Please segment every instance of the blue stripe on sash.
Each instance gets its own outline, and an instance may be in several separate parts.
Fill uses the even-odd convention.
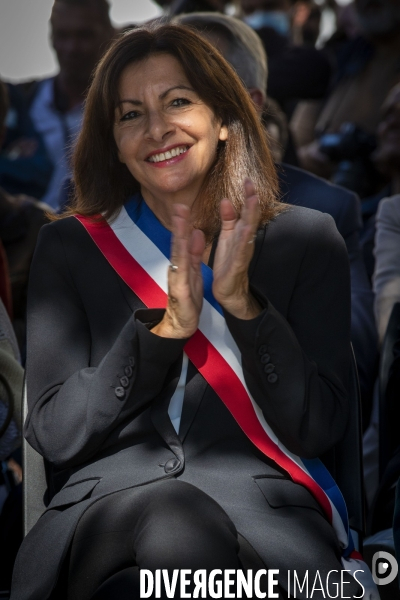
[[[141,230],[168,259],[170,259],[171,239],[171,232],[164,227],[144,201],[141,194],[137,193],[129,199],[125,205],[124,205],[128,215]],[[212,293],[213,273],[211,268],[203,263],[201,265],[204,284],[204,298],[223,316],[223,311],[221,307],[214,297]]]
[[[336,508],[347,532],[349,534],[348,514],[344,499],[335,481],[328,470],[320,459],[301,459],[303,464],[311,476],[325,492]],[[349,544],[345,550],[344,555],[350,554],[354,548],[350,534],[349,537]]]

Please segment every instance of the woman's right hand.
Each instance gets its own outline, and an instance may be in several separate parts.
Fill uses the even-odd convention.
[[[170,268],[168,272],[168,304],[163,319],[150,331],[162,337],[177,338],[189,338],[197,331],[203,299],[203,282],[201,270],[202,257],[205,247],[205,240],[203,232],[199,230],[191,230],[190,221],[190,210],[187,206],[180,204],[174,204],[172,218],[172,234],[171,263],[176,269]]]

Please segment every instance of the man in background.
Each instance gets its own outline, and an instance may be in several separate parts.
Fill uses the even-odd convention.
[[[30,265],[33,255],[39,230],[47,220],[45,214],[47,210],[51,210],[49,206],[30,197],[22,194],[10,194],[0,186],[0,244],[5,254],[5,268],[9,274],[10,288],[10,305],[9,310],[21,352],[24,359],[27,290]],[[2,146],[6,131],[5,122],[9,107],[8,90],[5,84],[0,79],[0,150]]]
[[[69,160],[71,147],[81,126],[83,103],[93,70],[115,34],[109,15],[110,6],[107,0],[54,0],[50,21],[51,32],[50,38],[59,66],[59,73],[54,77],[23,84],[30,106],[30,114],[34,127],[43,138],[48,154],[54,165],[53,176],[42,200],[56,210],[61,182],[70,173]]]

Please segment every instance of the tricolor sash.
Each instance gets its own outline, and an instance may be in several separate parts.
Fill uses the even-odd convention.
[[[189,358],[226,406],[245,434],[258,449],[284,469],[295,482],[306,487],[318,501],[335,531],[342,549],[342,560],[344,567],[352,572],[364,570],[364,578],[368,571],[373,586],[372,578],[360,554],[355,550],[349,526],[346,506],[341,492],[327,469],[319,459],[302,459],[286,449],[267,423],[261,410],[250,394],[244,378],[239,349],[228,329],[221,307],[212,295],[213,269],[201,264],[204,283],[204,299],[198,329],[185,346],[185,351]],[[159,221],[138,193],[123,206],[117,218],[109,222],[104,220],[99,222],[87,217],[76,216],[110,264],[125,282],[148,308],[164,308],[167,304],[167,274],[170,261],[171,234]],[[360,572],[356,577],[367,587]],[[371,589],[370,581],[367,588]]]

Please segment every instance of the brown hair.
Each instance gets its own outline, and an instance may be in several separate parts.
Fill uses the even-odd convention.
[[[228,140],[219,144],[215,162],[196,201],[198,209],[195,226],[203,230],[208,240],[216,236],[220,228],[219,207],[220,200],[225,197],[230,198],[238,212],[243,202],[243,182],[245,177],[250,177],[254,182],[260,201],[262,223],[266,223],[286,207],[277,201],[278,184],[275,170],[262,125],[249,95],[233,69],[213,46],[189,28],[159,21],[126,33],[115,42],[101,60],[96,70],[87,98],[82,128],[73,157],[76,191],[75,200],[63,216],[77,213],[88,216],[103,213],[107,219],[114,216],[130,195],[140,190],[140,186],[123,163],[119,161],[113,130],[115,111],[119,101],[118,84],[123,70],[129,65],[140,61],[154,54],[165,53],[172,55],[180,62],[188,80],[200,97],[214,112],[228,128]]]

